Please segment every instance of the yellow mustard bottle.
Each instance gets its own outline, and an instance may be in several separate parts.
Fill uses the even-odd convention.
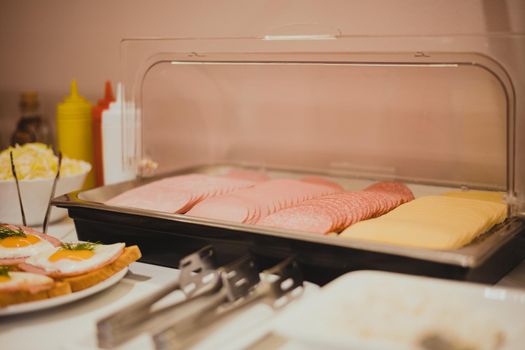
[[[92,127],[91,111],[92,107],[88,100],[78,94],[76,81],[72,80],[70,95],[65,98],[57,107],[57,116],[56,123],[58,148],[64,155],[74,159],[81,159],[88,162],[93,165]],[[95,183],[95,179],[93,170],[91,170],[84,184],[83,189],[87,189],[93,187]]]

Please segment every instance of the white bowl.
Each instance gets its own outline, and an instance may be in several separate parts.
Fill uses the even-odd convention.
[[[45,215],[54,179],[41,179],[19,180],[20,189],[27,225],[32,226],[42,226]],[[22,225],[22,219],[17,192],[15,180],[0,180],[0,222],[18,225]],[[87,175],[92,167],[87,163],[83,162],[84,172],[76,175],[61,177],[57,182],[55,197],[74,191],[81,189]],[[52,207],[50,214],[49,223],[64,218],[67,214],[67,210],[62,208]]]

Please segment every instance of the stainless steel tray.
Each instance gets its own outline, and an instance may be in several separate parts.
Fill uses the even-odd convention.
[[[520,219],[510,218],[483,235],[467,246],[456,250],[431,250],[396,246],[330,236],[312,235],[290,230],[277,229],[261,226],[235,223],[223,221],[215,221],[178,214],[172,214],[154,211],[111,206],[104,204],[105,201],[129,189],[169,176],[190,173],[220,174],[237,165],[220,164],[222,165],[208,165],[189,168],[150,178],[135,180],[85,191],[74,192],[54,199],[52,203],[57,206],[68,208],[83,208],[93,210],[102,211],[110,215],[111,213],[128,214],[133,217],[147,217],[195,225],[212,227],[224,229],[234,232],[244,232],[258,235],[310,242],[315,244],[360,250],[422,260],[468,268],[476,268],[484,263],[510,241],[525,230],[525,224]],[[340,183],[347,189],[360,189],[377,180],[338,177],[332,173],[331,178]],[[408,183],[416,196],[421,195],[445,192],[451,188]],[[287,169],[266,169],[272,177],[287,177],[291,178],[306,174],[302,171],[291,171]]]

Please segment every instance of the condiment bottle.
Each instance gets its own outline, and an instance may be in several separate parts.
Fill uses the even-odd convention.
[[[52,143],[50,128],[47,122],[42,116],[39,109],[39,101],[37,92],[23,92],[20,97],[20,107],[21,117],[17,124],[16,128],[11,137],[11,146],[17,144],[22,145],[26,143],[37,142],[43,143],[49,145]]]
[[[102,114],[104,110],[106,110],[111,102],[115,101],[112,90],[111,82],[106,80],[105,87],[105,94],[104,98],[99,100],[97,105],[92,108],[92,123],[93,147],[95,182],[96,186],[104,186],[103,156],[102,143]]]
[[[134,171],[124,166],[123,134],[132,130],[124,130],[123,119],[129,116],[122,113],[129,113],[132,107],[131,103],[125,103],[123,100],[121,83],[118,83],[116,91],[116,100],[110,104],[108,109],[102,112],[102,137],[103,159],[104,184],[107,185],[132,179],[135,177]],[[130,125],[126,125],[125,128],[130,128]]]
[[[71,84],[71,88],[70,95],[65,97],[64,101],[57,106],[57,117],[56,121],[58,148],[65,155],[74,159],[81,159],[92,164],[93,160],[92,129],[91,104],[83,97],[78,94],[77,85],[74,79]],[[95,182],[93,169],[88,175],[83,187],[85,189],[93,187]]]

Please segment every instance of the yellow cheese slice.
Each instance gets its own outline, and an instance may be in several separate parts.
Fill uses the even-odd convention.
[[[407,221],[384,219],[379,218],[360,222],[347,229],[340,234],[340,237],[361,239],[381,243],[411,247],[421,247],[431,249],[449,249],[452,247],[459,247],[461,244],[460,239],[462,238],[452,234],[438,226],[431,226],[412,221]]]
[[[506,205],[499,202],[451,196],[424,196],[402,205],[388,213],[378,218],[360,222],[351,226],[341,233],[341,237],[361,239],[390,244],[431,249],[457,249],[467,244],[496,224],[502,222],[506,216]]]
[[[451,197],[468,199],[485,201],[503,205],[502,207],[501,205],[494,207],[495,215],[498,216],[497,223],[501,223],[506,219],[507,215],[507,205],[505,199],[505,192],[475,191],[454,191],[445,193],[442,195]]]
[[[488,201],[505,204],[505,200],[504,199],[505,193],[503,192],[479,191],[475,190],[471,190],[467,191],[453,191],[442,194],[445,196],[448,196],[462,198]]]
[[[451,197],[468,199],[486,201],[505,205],[503,206],[498,206],[494,207],[494,213],[498,218],[496,219],[497,223],[503,222],[507,217],[507,205],[505,199],[505,192],[500,192],[478,191],[473,190],[471,191],[454,191],[445,193],[442,195]]]

